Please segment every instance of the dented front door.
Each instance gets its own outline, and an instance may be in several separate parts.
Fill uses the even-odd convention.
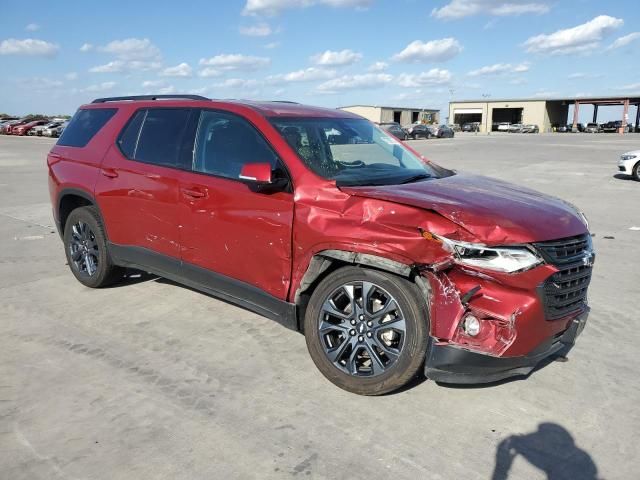
[[[291,266],[291,234],[293,214],[293,195],[285,192],[266,194],[253,192],[247,184],[238,181],[192,172],[181,172],[179,191],[181,206],[179,231],[183,263],[203,268],[253,285],[280,299],[285,299],[289,286]]]

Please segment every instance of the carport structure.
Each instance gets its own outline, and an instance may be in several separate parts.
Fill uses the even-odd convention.
[[[593,123],[597,123],[598,110],[599,106],[612,106],[623,105],[623,112],[621,120],[621,126],[617,133],[624,134],[625,127],[629,122],[629,107],[634,104],[637,108],[634,129],[637,132],[640,126],[640,97],[628,97],[622,96],[620,97],[575,98],[574,102],[574,106],[572,130],[577,132],[577,127],[579,116],[580,105],[593,105]]]
[[[477,123],[479,131],[488,133],[496,130],[498,123],[518,123],[538,125],[540,132],[550,132],[560,127],[569,124],[569,109],[572,104],[574,108],[572,127],[575,132],[579,119],[580,107],[586,105],[594,105],[593,121],[597,124],[598,106],[624,106],[621,118],[623,126],[627,124],[630,106],[640,106],[640,95],[625,96],[564,97],[556,98],[521,98],[465,100],[450,101],[448,123]],[[640,116],[636,112],[635,125],[637,132],[640,122]]]

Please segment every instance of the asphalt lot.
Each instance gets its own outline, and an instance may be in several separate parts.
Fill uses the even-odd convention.
[[[635,368],[640,338],[636,309],[640,282],[640,183],[616,176],[618,155],[640,147],[640,135],[584,134],[468,136],[411,143],[414,147],[442,165],[510,180],[565,199],[583,208],[590,221],[598,256],[590,294],[592,317],[567,363],[549,363],[526,379],[484,387],[452,388],[425,381],[399,393],[377,398],[358,397],[339,390],[322,377],[308,356],[303,337],[261,317],[167,281],[142,276],[110,289],[90,290],[77,283],[66,266],[61,241],[53,229],[47,190],[45,158],[52,139],[0,137],[0,478],[12,479],[195,479],[302,478],[491,479],[498,461],[496,479],[588,478],[637,479],[640,449],[640,382]]]

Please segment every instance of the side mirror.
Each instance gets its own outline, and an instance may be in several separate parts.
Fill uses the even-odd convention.
[[[252,163],[243,165],[239,177],[242,180],[253,182],[259,185],[267,185],[272,183],[272,169],[270,164],[265,162],[266,163]]]

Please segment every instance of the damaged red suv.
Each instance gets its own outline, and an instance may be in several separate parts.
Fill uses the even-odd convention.
[[[148,271],[242,306],[304,333],[310,355],[321,372],[333,383],[351,392],[372,396],[399,389],[419,373],[443,383],[482,383],[530,373],[543,358],[567,353],[584,327],[588,315],[587,292],[595,257],[585,216],[568,203],[522,187],[480,176],[460,173],[436,165],[368,121],[350,113],[283,102],[218,101],[187,95],[106,98],[80,108],[48,156],[50,196],[72,274],[87,287],[100,287],[119,281],[126,267]]]

